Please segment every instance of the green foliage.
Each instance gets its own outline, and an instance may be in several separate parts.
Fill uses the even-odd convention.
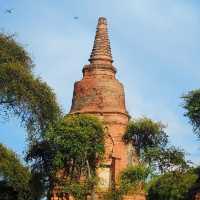
[[[163,173],[169,171],[178,170],[183,170],[188,168],[188,161],[185,160],[185,152],[181,149],[177,148],[173,146],[169,146],[168,136],[164,130],[165,126],[160,122],[155,122],[152,120],[144,117],[130,121],[126,132],[123,138],[126,143],[131,143],[136,150],[138,156],[141,162],[148,164],[156,173]]]
[[[122,172],[121,177],[121,181],[122,185],[124,183],[128,183],[133,184],[137,182],[145,182],[150,172],[150,169],[146,166],[141,164],[137,164],[139,165],[131,166],[128,167]]]
[[[94,176],[89,178],[88,178],[84,181],[69,181],[65,182],[63,190],[65,193],[70,194],[77,200],[86,200],[88,195],[91,194],[93,189],[97,182],[97,178]]]
[[[36,193],[36,189],[31,187],[31,183],[33,182],[31,173],[30,172],[27,168],[23,166],[18,158],[15,154],[15,153],[8,149],[0,143],[0,199],[3,200],[9,200],[13,199],[18,200],[30,200],[39,198],[40,196],[39,189]]]
[[[183,106],[186,110],[185,117],[186,115],[189,119],[191,124],[192,124],[194,131],[197,135],[199,138],[200,136],[200,89],[196,90],[191,91],[187,94],[182,97],[184,101]]]
[[[73,191],[75,190],[72,188],[77,188],[77,193],[80,194],[80,188],[83,188],[83,186],[88,186],[88,179],[95,176],[95,173],[98,162],[103,156],[104,152],[104,132],[102,124],[97,118],[87,115],[83,115],[68,115],[49,128],[45,135],[43,140],[33,144],[27,156],[32,163],[33,169],[40,172],[49,178],[43,179],[49,181],[49,192],[52,188],[51,183],[61,185],[64,190]],[[88,188],[89,187],[84,187],[83,191]],[[72,194],[75,197],[74,191]],[[70,182],[72,184],[67,184]],[[59,174],[56,172],[60,172]]]
[[[31,175],[29,185],[31,192],[32,198],[33,200],[37,200],[37,199],[39,200],[44,197],[46,196],[46,190],[45,186],[41,180],[41,179],[43,175],[39,173],[37,173],[33,171],[31,171]]]
[[[8,64],[18,63],[18,64],[23,66],[25,69],[30,70],[33,66],[31,59],[27,53],[21,45],[17,43],[16,42],[13,38],[13,35],[7,35],[0,33],[0,64],[1,66],[5,64],[10,65]]]
[[[46,83],[35,77],[32,71],[33,67],[33,64],[31,59],[23,47],[15,41],[13,36],[8,36],[4,34],[0,33],[0,116],[8,118],[12,117],[13,115],[19,117],[21,120],[21,124],[26,127],[28,133],[28,140],[31,148],[33,144],[37,145],[39,141],[43,141],[43,135],[49,126],[54,124],[61,116],[61,112],[57,104],[55,96],[50,87]],[[35,198],[37,196],[41,196],[41,191],[43,188],[42,180],[44,170],[40,171],[35,170],[34,173],[30,174],[30,187],[34,186],[35,190],[32,190],[32,194]],[[48,163],[41,160],[36,163],[40,163],[40,167],[46,167]],[[12,186],[7,187],[7,182],[2,182],[2,187],[6,186],[8,190],[12,190]],[[9,181],[9,185],[11,180],[12,174],[10,174]],[[37,149],[37,153],[41,150]],[[44,154],[48,154],[48,151],[44,153]],[[20,178],[18,182],[20,185]],[[35,169],[36,165],[32,168]],[[23,182],[23,176],[21,180]],[[17,188],[17,182],[15,186]]]
[[[48,85],[44,82],[34,76],[32,72],[33,65],[31,59],[26,52],[23,47],[16,43],[13,37],[0,34],[0,110],[2,117],[8,117],[13,114],[21,119],[22,124],[25,125],[28,131],[34,135],[28,135],[31,137],[36,137],[35,133],[41,133],[36,136],[40,138],[42,132],[51,124],[59,118],[60,114],[60,110],[57,104],[54,94]]]
[[[145,163],[148,163],[155,172],[159,172],[163,173],[176,170],[181,171],[183,171],[189,168],[189,161],[186,161],[185,157],[185,153],[184,150],[171,146],[172,147],[160,148],[151,148],[145,149],[147,150],[143,152],[142,159]]]
[[[124,141],[127,143],[131,142],[135,147],[139,157],[141,153],[141,152],[145,151],[147,148],[154,147],[160,147],[158,148],[165,146],[168,142],[168,137],[166,133],[164,131],[165,126],[161,123],[159,122],[155,122],[152,120],[148,118],[144,117],[145,118],[134,119],[129,122],[125,135],[123,137]]]
[[[104,195],[104,200],[122,200],[124,193],[121,189],[122,188],[116,188],[113,190],[111,190]]]
[[[99,159],[103,156],[104,150],[104,133],[102,124],[94,117],[85,115],[68,115],[62,120],[49,130],[45,136],[46,140],[51,144],[52,144],[55,152],[55,156],[53,162],[54,166],[59,169],[66,168],[70,171],[67,172],[73,177],[74,172],[76,177],[78,172],[82,173],[86,170],[88,174],[88,163],[92,174],[96,168],[97,155]]]
[[[190,200],[191,196],[187,198],[187,195],[189,191],[192,186],[196,181],[198,177],[198,175],[192,170],[189,171],[184,173],[175,171],[176,172],[165,173],[165,174],[154,179],[152,181],[149,185],[148,196],[148,200]]]
[[[137,191],[139,189],[144,189],[144,186],[147,180],[147,179],[151,172],[151,169],[145,165],[143,164],[139,164],[135,166],[130,166],[123,171],[121,175],[120,181],[120,185],[123,190],[127,192],[131,189],[133,189]],[[143,188],[138,188],[138,186],[141,187]]]
[[[186,196],[186,200],[190,200],[192,199],[194,200],[196,195],[200,192],[200,167],[196,167],[198,168],[193,169],[194,173],[198,176],[198,178],[194,184],[193,184],[188,193]]]
[[[134,194],[143,191],[146,183],[147,179],[151,172],[151,169],[145,165],[141,164],[134,166],[130,166],[128,167],[121,173],[119,185],[117,188],[115,188],[106,194],[104,198],[107,200],[121,200],[123,199],[123,195],[130,194],[128,193]]]
[[[144,186],[144,190],[146,187],[149,194],[149,200],[180,200],[184,197],[191,186],[197,175],[192,174],[191,179],[187,172],[189,168],[189,162],[185,158],[185,152],[181,149],[169,145],[168,137],[164,130],[165,127],[159,122],[155,122],[150,119],[146,118],[142,118],[140,119],[132,120],[129,125],[125,134],[124,137],[125,142],[131,142],[134,148],[135,147],[139,157],[140,162],[147,164],[151,170],[149,172],[140,166],[136,171],[138,173],[134,174],[130,169],[130,173],[127,173],[126,177],[130,180],[133,178],[133,180],[137,180],[136,176],[140,177]],[[131,184],[129,182],[125,182],[125,186],[123,191],[129,190]],[[135,186],[142,185],[136,181]],[[155,178],[154,177],[159,174],[163,175]],[[151,186],[148,189],[149,181]]]

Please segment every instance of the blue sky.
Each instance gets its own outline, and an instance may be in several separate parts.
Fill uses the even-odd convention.
[[[182,102],[181,96],[188,91],[200,87],[200,58],[198,54],[200,51],[200,11],[200,2],[196,0],[168,0],[166,1],[160,0],[62,0],[58,1],[48,0],[0,0],[0,28],[5,32],[18,34],[16,38],[27,50],[30,54],[36,66],[33,72],[47,82],[54,90],[57,95],[58,100],[65,113],[69,112],[73,90],[73,83],[77,80],[81,79],[81,72],[83,65],[87,63],[93,43],[97,20],[99,16],[103,16],[107,18],[109,25],[109,31],[114,61],[115,66],[118,70],[117,78],[124,84],[126,95],[126,102],[129,113],[134,117],[146,116],[161,121],[168,126],[167,131],[170,136],[171,143],[183,148],[188,152],[188,157],[198,165],[200,162],[199,153],[200,155],[199,143],[192,131],[192,128],[188,121],[183,115],[184,111],[181,106]],[[12,119],[7,122],[0,118],[0,141],[17,152],[22,156],[26,146],[25,142],[26,138],[25,130],[18,125],[17,119]],[[13,8],[13,14],[6,14],[5,10],[9,8]],[[80,19],[73,19],[76,15]]]

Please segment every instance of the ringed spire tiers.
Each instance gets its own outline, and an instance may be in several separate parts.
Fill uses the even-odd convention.
[[[112,56],[110,44],[107,27],[107,22],[106,18],[102,17],[100,17],[98,21],[95,38],[93,48],[91,53],[90,58],[89,60],[91,64],[97,64],[101,63],[102,65],[102,62],[106,64],[112,64],[113,61]]]

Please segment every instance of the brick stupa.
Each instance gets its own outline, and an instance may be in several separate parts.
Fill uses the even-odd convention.
[[[125,97],[123,85],[115,78],[116,69],[113,65],[113,62],[107,28],[107,22],[105,18],[99,17],[94,44],[91,55],[89,60],[90,64],[84,66],[83,71],[83,79],[74,84],[74,90],[72,104],[70,112],[72,114],[77,114],[82,113],[94,115],[103,120],[106,127],[105,150],[106,148],[105,158],[103,164],[104,167],[98,169],[98,174],[100,181],[98,192],[103,192],[109,190],[112,184],[116,184],[121,171],[125,169],[130,164],[138,163],[136,155],[134,157],[134,150],[128,145],[121,141],[129,120],[129,116],[125,104]],[[124,200],[143,200],[145,199],[144,195],[128,196],[124,197]]]

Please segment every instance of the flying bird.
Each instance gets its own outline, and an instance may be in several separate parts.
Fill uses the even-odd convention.
[[[75,21],[76,20],[80,18],[77,16],[74,17]]]
[[[13,9],[7,9],[6,8],[5,13],[9,14],[13,13]]]

